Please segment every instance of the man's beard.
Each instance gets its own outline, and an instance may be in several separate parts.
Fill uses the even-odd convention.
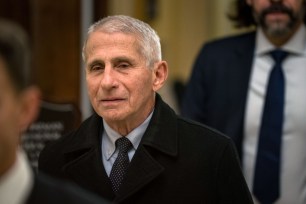
[[[278,3],[279,4],[273,4],[269,7],[262,11],[256,18],[258,22],[258,23],[269,36],[274,37],[281,37],[286,35],[290,33],[295,27],[298,23],[299,19],[297,15],[295,15],[293,11],[283,5]],[[287,14],[289,18],[288,22],[277,21],[268,23],[265,20],[268,14],[278,12],[282,13]]]

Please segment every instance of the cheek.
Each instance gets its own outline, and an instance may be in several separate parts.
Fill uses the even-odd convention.
[[[87,78],[87,90],[90,98],[94,97],[96,94],[99,87],[99,83],[95,80],[92,78]]]
[[[265,8],[266,8],[270,5],[269,1],[265,0],[261,1],[263,0],[248,0],[247,2],[249,6],[251,6],[254,11],[258,12],[264,9]]]
[[[153,91],[153,85],[152,78],[150,77],[143,77],[147,75],[143,75],[136,79],[135,82],[133,86],[134,87],[134,91],[135,95],[134,100],[136,97],[136,100],[140,98],[145,98],[150,97]]]
[[[2,145],[13,146],[19,141],[18,136],[19,138],[19,124],[18,113],[13,109],[8,107],[6,108],[0,108],[0,142]]]
[[[20,141],[19,127],[17,118],[14,117],[12,113],[9,115],[5,114],[3,115],[2,116],[3,112],[1,109],[0,114],[0,170],[1,172],[2,168],[6,168],[6,164],[10,164],[11,160],[12,157],[16,151]]]

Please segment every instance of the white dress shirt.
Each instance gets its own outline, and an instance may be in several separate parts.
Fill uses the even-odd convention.
[[[121,135],[114,130],[103,120],[104,130],[102,134],[102,149],[101,147],[102,154],[103,164],[107,174],[109,176],[113,165],[118,155],[119,151],[115,146],[115,141],[121,137],[123,137]],[[127,135],[125,137],[129,139],[134,147],[128,152],[128,154],[130,161],[131,161],[135,153],[144,134],[148,126],[150,121],[153,114],[153,110],[151,113],[143,123],[132,131]]]
[[[33,187],[33,180],[34,180],[32,171],[25,154],[21,149],[17,154],[17,158],[15,163],[4,175],[0,177],[0,204],[21,204],[25,203]]]
[[[281,179],[281,186],[280,197],[276,204],[306,204],[306,29],[304,24],[287,44],[280,48],[290,52],[289,56],[283,61],[283,68],[285,76],[285,99],[284,122],[282,139]],[[248,96],[245,117],[243,149],[243,167],[245,176],[250,189],[252,192],[258,139],[261,120],[263,109],[268,78],[274,62],[272,58],[266,53],[276,48],[264,37],[263,31],[259,29],[256,38],[256,43],[254,61],[249,86]],[[253,202],[258,203],[255,198]]]

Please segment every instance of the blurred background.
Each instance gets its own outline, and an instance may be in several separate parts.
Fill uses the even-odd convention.
[[[13,20],[21,24],[30,35],[33,53],[33,79],[41,88],[43,92],[43,100],[51,103],[72,104],[79,110],[81,121],[91,114],[91,108],[87,98],[86,90],[84,86],[84,74],[81,56],[81,49],[88,26],[93,22],[107,15],[124,14],[138,18],[150,24],[160,35],[163,52],[163,58],[169,63],[170,73],[168,83],[160,92],[167,102],[178,112],[178,98],[183,90],[183,86],[188,79],[194,59],[203,43],[210,40],[237,32],[226,18],[226,14],[230,12],[231,0],[124,0],[66,0],[62,1],[46,0],[0,0],[0,16]]]

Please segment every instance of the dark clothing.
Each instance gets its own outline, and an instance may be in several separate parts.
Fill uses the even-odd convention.
[[[244,204],[253,203],[252,199],[242,173],[234,146],[229,138],[203,125],[178,117],[172,109],[157,95],[155,110],[148,127],[132,160],[125,178],[116,198],[112,191],[109,179],[103,166],[101,151],[101,137],[103,129],[102,118],[95,114],[85,121],[78,130],[62,138],[58,141],[46,147],[40,155],[39,164],[40,170],[54,176],[68,179],[77,183],[83,187],[109,199],[113,199],[115,203],[205,203]]]
[[[188,84],[186,88],[182,106],[181,114],[186,117],[207,125],[218,130],[232,138],[237,148],[239,154],[241,157],[244,119],[247,95],[255,47],[255,31],[237,36],[229,37],[205,44],[199,54],[196,61]]]
[[[105,204],[110,202],[103,200],[96,196],[91,193],[89,193],[80,188],[70,184],[52,179],[45,175],[35,176],[34,185],[33,190],[32,190],[26,203],[29,204]]]

